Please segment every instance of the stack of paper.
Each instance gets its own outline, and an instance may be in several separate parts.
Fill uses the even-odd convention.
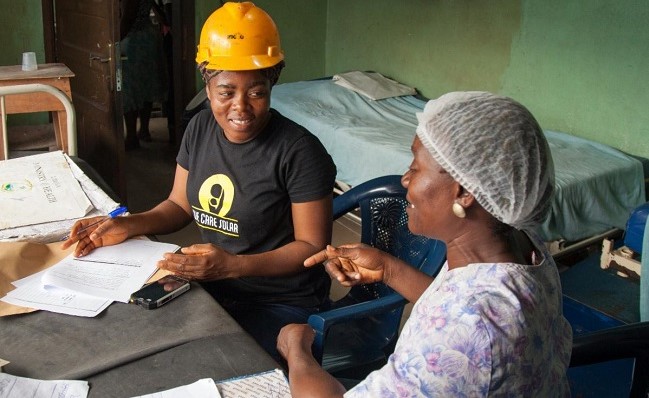
[[[87,397],[89,389],[88,381],[66,380],[41,380],[15,376],[4,374],[0,374],[0,398],[28,397],[39,398],[49,398],[53,397],[64,398],[78,398]]]
[[[71,228],[75,221],[81,218],[106,214],[120,205],[113,200],[93,181],[65,154],[59,150],[42,154],[7,160],[0,163],[0,209],[3,209],[3,217],[0,223],[0,242],[13,242],[24,241],[47,243],[59,241]]]
[[[201,379],[194,383],[159,392],[149,394],[132,398],[172,398],[177,397],[210,398],[244,398],[248,397],[263,398],[291,398],[290,387],[284,373],[279,369],[275,369],[268,371],[234,378],[215,383],[213,379]]]
[[[170,398],[181,397],[204,398],[242,398],[246,397],[265,398],[291,398],[290,388],[286,378],[280,368],[269,371],[235,378],[216,383],[212,378],[201,379],[191,384],[180,386],[167,390],[139,396],[134,398]],[[29,396],[35,398],[49,398],[53,397],[70,398],[76,398],[87,397],[89,390],[88,382],[73,380],[40,380],[9,375],[0,373],[0,398],[8,398]]]
[[[291,398],[290,387],[284,373],[279,369],[275,369],[269,371],[226,380],[217,383],[217,387],[220,393],[223,398],[253,397],[262,398]]]
[[[205,378],[188,385],[185,385],[163,391],[131,398],[175,398],[179,397],[202,398],[223,398],[219,393],[212,378]]]
[[[4,216],[0,222],[0,229],[16,227],[33,224],[83,217],[92,209],[92,205],[74,176],[67,161],[61,152],[52,152],[43,154],[7,160],[0,167],[0,178],[3,194],[0,198],[0,203],[3,209]]]
[[[12,283],[16,287],[0,300],[15,305],[80,316],[96,316],[114,301],[128,303],[131,294],[139,289],[157,269],[156,264],[166,252],[175,252],[180,247],[172,244],[144,240],[132,239],[117,245],[98,248],[82,258],[76,258],[71,255],[47,269]]]

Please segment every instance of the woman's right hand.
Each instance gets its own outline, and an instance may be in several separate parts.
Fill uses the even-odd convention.
[[[72,226],[69,237],[60,248],[67,249],[75,243],[77,243],[73,256],[78,257],[85,256],[98,247],[114,245],[125,241],[128,237],[127,217],[106,218],[105,216],[96,217],[79,220]],[[101,219],[106,220],[93,226],[92,224]],[[92,225],[87,229],[83,230],[87,225]]]
[[[326,249],[313,255],[305,260],[304,265],[308,267],[323,263],[327,272],[343,286],[353,286],[359,284],[363,284],[377,282],[384,282],[386,265],[389,261],[390,255],[370,246],[358,243],[336,247],[328,245]]]

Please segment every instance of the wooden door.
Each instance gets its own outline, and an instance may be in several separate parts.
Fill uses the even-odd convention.
[[[66,64],[76,75],[72,80],[72,95],[77,117],[78,155],[93,166],[125,203],[127,199],[125,174],[124,131],[120,91],[117,76],[121,75],[121,65],[118,48],[119,44],[119,0],[56,0],[56,11],[53,0],[42,0],[46,62],[58,62]],[[194,14],[194,0],[175,0],[173,4],[173,53],[175,133],[177,145],[182,135],[181,125],[182,113],[196,93]]]
[[[77,133],[78,155],[92,165],[125,203],[126,199],[125,160],[123,117],[121,102],[121,68],[119,46],[119,0],[56,0],[52,6],[52,0],[43,0],[44,20],[51,16],[55,18],[55,28],[51,30],[46,28],[46,48],[54,41],[53,55],[56,62],[64,63],[76,75],[71,81],[72,97],[77,120]]]

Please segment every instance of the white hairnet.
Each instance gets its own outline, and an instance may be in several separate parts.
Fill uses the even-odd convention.
[[[525,107],[511,99],[484,92],[452,92],[430,101],[426,105],[423,112],[416,114],[419,122],[416,132],[420,140],[440,165],[475,198],[482,207],[500,221],[519,229],[531,229],[541,223],[548,214],[554,189],[554,169],[549,147],[542,131],[534,117]]]

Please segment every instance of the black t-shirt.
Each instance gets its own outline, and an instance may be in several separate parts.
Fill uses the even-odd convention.
[[[209,109],[201,111],[190,121],[177,158],[178,164],[189,171],[186,194],[196,223],[201,231],[203,241],[215,244],[234,254],[252,254],[273,250],[294,240],[291,204],[318,200],[332,193],[336,172],[332,159],[318,139],[304,128],[271,109],[271,117],[265,129],[251,141],[240,144],[229,142]],[[249,277],[205,283],[206,287],[217,297],[244,301],[281,303],[307,307],[320,305],[328,294],[330,279],[321,267],[315,267],[295,275],[280,277]]]

